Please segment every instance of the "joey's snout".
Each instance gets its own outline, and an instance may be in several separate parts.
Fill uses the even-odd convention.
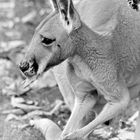
[[[32,77],[32,76],[36,75],[38,69],[38,65],[35,59],[33,58],[29,59],[31,60],[24,60],[20,62],[19,67],[23,74],[28,77]]]

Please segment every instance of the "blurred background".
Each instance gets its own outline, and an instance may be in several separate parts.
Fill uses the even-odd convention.
[[[0,139],[2,138],[3,130],[5,121],[9,121],[15,118],[22,120],[23,119],[30,118],[37,115],[45,115],[55,121],[62,126],[65,124],[65,120],[68,118],[70,111],[66,112],[66,108],[65,111],[61,110],[61,113],[56,111],[54,115],[51,111],[53,108],[58,105],[63,104],[62,98],[53,76],[50,72],[44,74],[44,76],[37,81],[33,86],[25,90],[20,88],[20,84],[24,79],[19,70],[17,66],[24,54],[24,51],[28,46],[33,34],[36,27],[44,17],[48,15],[51,10],[48,0],[0,0]]]
[[[24,79],[19,70],[17,66],[24,54],[25,49],[27,48],[29,44],[35,29],[42,19],[49,14],[51,10],[50,5],[48,0],[0,0],[0,140],[2,139],[2,136],[5,130],[4,127],[6,122],[15,119],[20,120],[24,119],[28,119],[37,116],[43,116],[49,118],[58,124],[62,129],[66,123],[66,122],[69,117],[70,113],[69,109],[66,107],[58,88],[56,82],[52,73],[50,72],[45,73],[39,80],[34,83],[32,87],[25,89],[20,88],[20,84]],[[126,112],[117,119],[117,123],[114,122],[113,127],[102,127],[99,132],[95,132],[100,135],[100,140],[106,139],[119,140],[123,140],[127,139],[132,140],[134,135],[134,131],[138,114],[137,110],[138,106],[138,99],[134,100]],[[118,125],[120,120],[121,124],[119,127]],[[114,125],[116,129],[112,131]]]

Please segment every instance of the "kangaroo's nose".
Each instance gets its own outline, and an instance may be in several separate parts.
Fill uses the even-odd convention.
[[[29,69],[29,65],[30,67],[29,62],[25,61],[24,61],[20,63],[19,66],[20,70],[23,72],[24,72]]]

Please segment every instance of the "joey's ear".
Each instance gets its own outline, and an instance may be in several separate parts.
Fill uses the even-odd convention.
[[[50,0],[51,6],[52,4],[53,11],[58,10],[57,0]]]
[[[64,27],[67,31],[69,33],[73,30],[74,30],[80,27],[81,25],[80,17],[73,5],[72,0],[57,0],[58,4],[58,8],[60,15],[60,17]]]

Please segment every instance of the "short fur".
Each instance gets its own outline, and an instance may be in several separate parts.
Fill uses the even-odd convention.
[[[140,14],[134,10],[128,5],[126,0],[114,0],[110,1],[106,0],[82,0],[77,5],[77,10],[74,8],[71,0],[64,0],[66,1],[57,0],[58,8],[53,15],[39,31],[35,33],[29,49],[24,60],[28,61],[32,57],[34,56],[39,66],[38,75],[44,72],[45,69],[61,63],[66,60],[63,64],[53,69],[57,81],[61,91],[64,96],[68,96],[72,99],[69,103],[72,107],[72,114],[62,134],[62,139],[77,139],[75,138],[83,139],[98,125],[112,118],[124,110],[125,110],[131,98],[137,97],[140,90],[140,48]],[[92,107],[96,104],[97,99],[97,95],[92,96],[92,92],[95,88],[99,91],[100,95],[103,95],[107,102],[103,109],[96,118],[87,125],[83,127],[81,123],[84,116],[91,111]],[[57,39],[53,43],[44,45],[46,46],[41,45],[40,34],[46,38]],[[137,134],[135,140],[139,140],[139,134]]]

